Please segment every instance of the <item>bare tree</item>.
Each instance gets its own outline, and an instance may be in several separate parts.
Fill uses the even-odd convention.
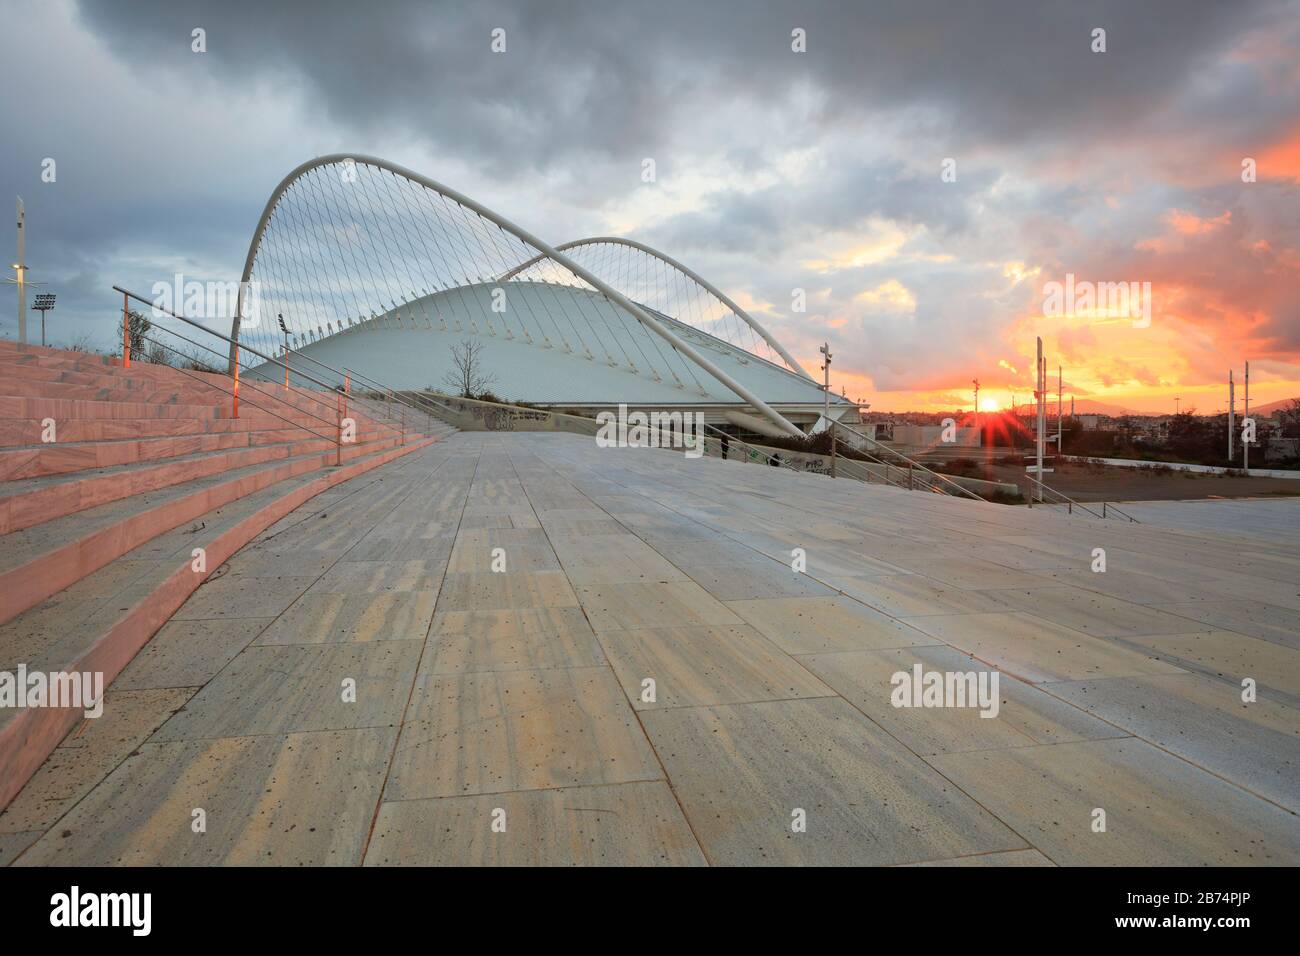
[[[138,356],[143,360],[150,361],[145,357],[147,352],[146,337],[153,327],[152,322],[141,313],[132,309],[128,314],[127,328],[130,350],[133,356]],[[121,356],[121,344],[119,340],[115,354]],[[118,329],[122,328],[119,323]]]
[[[95,345],[92,336],[88,333],[82,333],[73,340],[66,348],[69,351],[85,353],[96,353],[100,351]]]
[[[471,398],[486,391],[496,380],[496,375],[483,371],[482,360],[483,344],[464,339],[459,345],[454,345],[451,350],[453,367],[449,370],[443,380],[444,384],[449,390],[462,397]]]

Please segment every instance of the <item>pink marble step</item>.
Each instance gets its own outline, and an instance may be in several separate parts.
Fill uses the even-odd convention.
[[[0,481],[10,481],[161,460],[200,453],[251,447],[253,433],[245,431],[133,440],[75,442],[63,441],[20,448],[0,449]],[[271,440],[264,440],[259,444],[272,444]],[[284,429],[270,434],[282,434]]]
[[[292,426],[273,416],[254,417],[246,415],[238,419],[126,419],[72,420],[58,421],[56,435],[61,442],[84,442],[115,441],[202,435],[248,434],[250,444],[273,442],[307,435],[306,429],[300,426]],[[0,448],[40,444],[44,430],[42,421],[34,419],[0,419]]]
[[[193,572],[188,562],[182,564],[161,584],[114,620],[93,623],[103,630],[90,648],[75,661],[68,661],[62,670],[102,672],[107,686],[207,577]],[[78,709],[27,708],[0,727],[0,766],[6,769],[0,776],[0,809],[6,807],[63,738],[83,716]],[[360,458],[342,467],[330,469],[308,483],[294,488],[205,545],[209,568],[214,571],[253,538],[311,498],[336,485],[431,444],[436,439],[427,439]]]
[[[70,473],[67,479],[39,483],[34,487],[0,485],[0,535],[29,528],[60,517],[140,494],[176,485],[199,478],[270,461],[329,451],[336,447],[334,435],[327,431],[324,436],[308,434],[277,443],[263,442],[249,446],[213,450],[195,446],[202,438],[165,439],[176,444],[174,455],[203,455],[176,461],[163,461],[154,465],[133,462],[107,463],[98,467],[117,468],[106,473],[81,476]],[[356,444],[343,447],[344,458],[357,455],[357,447],[373,447],[376,442],[393,442],[393,436],[359,427]],[[102,451],[112,443],[87,446],[89,451]],[[246,437],[237,433],[232,436],[211,436],[219,439],[238,439]],[[52,455],[71,449],[48,446]],[[21,480],[16,476],[8,476],[10,481]],[[0,452],[0,463],[6,453]]]
[[[159,387],[153,389],[121,387],[93,387],[47,381],[0,379],[0,394],[18,394],[28,397],[60,398],[64,399],[139,403],[184,404],[195,404],[220,403],[225,397],[224,393],[212,387],[194,384]]]
[[[59,368],[27,361],[0,361],[0,379],[24,379],[34,381],[46,381],[90,387],[117,387],[142,390],[156,390],[171,381],[135,375],[111,374],[112,369],[106,368],[101,372],[85,370],[78,368]]]
[[[267,465],[255,473],[203,488],[192,493],[180,496],[67,542],[0,573],[0,622],[6,621],[155,536],[224,503],[298,474],[336,464],[336,450],[332,449]],[[344,463],[394,446],[399,447],[397,439],[383,439],[365,444],[346,446],[341,454]]]
[[[32,527],[71,514],[115,501],[243,467],[327,450],[335,444],[324,438],[217,454],[151,466],[70,479],[6,495],[4,485],[0,487],[0,535]]]
[[[209,404],[169,404],[122,401],[102,401],[0,394],[0,419],[15,419],[52,417],[59,420],[166,418],[231,418],[228,401],[224,406]]]

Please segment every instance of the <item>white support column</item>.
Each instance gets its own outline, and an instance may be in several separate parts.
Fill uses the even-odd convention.
[[[27,316],[25,266],[25,215],[24,204],[20,197],[17,200],[17,261],[15,265],[17,275],[16,280],[18,300],[18,331],[19,343],[27,344]]]
[[[1234,458],[1235,405],[1235,384],[1233,378],[1233,372],[1230,368],[1229,373],[1229,401],[1228,424],[1228,451],[1227,458],[1230,466]]]

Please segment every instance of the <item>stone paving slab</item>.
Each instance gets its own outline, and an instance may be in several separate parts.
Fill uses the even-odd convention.
[[[0,814],[0,832],[48,829],[83,796],[91,790],[188,700],[194,692],[190,689],[119,690],[115,686],[106,691],[102,717],[83,720],[54,750],[19,794]]]
[[[1266,694],[1252,703],[1243,703],[1241,686],[1196,674],[1139,677],[1052,684],[1051,693],[1249,790],[1295,812],[1300,812],[1300,709],[1269,700]]]
[[[193,698],[186,707],[159,730],[153,739],[162,741],[257,734],[282,734],[303,731],[396,726],[400,721],[417,666],[422,643],[416,640],[347,644],[310,644],[247,648]],[[355,703],[344,699],[346,681],[355,682]]]
[[[611,670],[602,667],[476,673],[422,678],[416,685],[393,762],[385,799],[398,800],[661,779],[663,774]]]
[[[883,613],[901,619],[923,616],[1005,611],[1009,609],[1008,605],[1001,597],[1003,590],[975,591],[963,590],[918,574],[870,577],[858,576],[841,576],[825,579],[849,597]]]
[[[844,597],[793,597],[728,602],[728,607],[789,654],[808,654],[937,643],[933,638],[906,624]]]
[[[700,708],[665,709],[642,714],[643,721],[705,853],[714,864],[883,865],[1026,847],[1023,840],[840,698],[821,698]],[[797,810],[806,812],[807,832],[791,831]]]
[[[983,717],[977,700],[962,707],[894,707],[894,675],[901,672],[911,678],[918,663],[925,672],[990,673],[995,669],[953,648],[939,645],[803,656],[800,661],[839,694],[916,753],[926,755],[1122,736],[1128,733],[1007,674],[999,674],[999,692],[995,716]]]
[[[1125,738],[939,756],[928,759],[947,777],[1016,830],[1058,865],[1297,865],[1300,861],[1300,831],[1293,815],[1143,741]],[[1094,809],[1104,809],[1106,832],[1093,832]]]
[[[725,602],[770,597],[835,596],[838,591],[802,573],[796,573],[788,566],[770,560],[763,564],[747,564],[740,566],[683,566],[682,570],[714,597]]]
[[[1155,657],[1186,670],[1194,670],[1220,677],[1238,686],[1244,678],[1251,678],[1262,687],[1278,690],[1290,696],[1292,704],[1300,703],[1300,656],[1290,649],[1268,641],[1250,637],[1231,631],[1216,630],[1189,634],[1140,636],[1129,638],[1128,643],[1145,649]]]
[[[1089,635],[1104,637],[1185,633],[1199,629],[1194,622],[1167,612],[1074,587],[1041,587],[999,591],[999,597],[1016,607]]]
[[[595,631],[669,626],[736,625],[744,622],[693,580],[660,583],[583,586],[576,589],[582,606]]]
[[[439,610],[479,610],[577,606],[579,602],[566,576],[559,570],[538,571],[508,571],[504,573],[450,573],[445,576],[438,602]]]
[[[98,786],[20,859],[20,865],[100,866],[121,865],[359,865],[396,731],[386,728],[225,738],[144,744]],[[194,832],[194,810],[204,810],[206,832]]]
[[[1032,683],[1149,674],[1181,673],[1180,669],[1132,650],[1114,641],[1082,633],[1039,616],[1023,613],[989,613],[915,618],[910,622],[921,631]]]
[[[382,803],[365,863],[371,865],[464,866],[700,866],[706,862],[668,786],[660,781]],[[492,832],[495,811],[504,822],[505,832]]]
[[[668,707],[710,705],[833,695],[833,691],[751,627],[706,626],[702,627],[681,626],[670,628],[650,628],[601,632],[599,640],[633,708],[642,711]],[[645,680],[654,680],[654,700],[646,700]]]
[[[606,661],[596,637],[580,607],[477,611],[443,611],[434,616],[419,676],[510,670],[528,670],[552,667],[587,667],[604,665]]]
[[[1205,630],[1221,628],[1271,642],[1300,652],[1300,615],[1291,609],[1274,606],[1259,601],[1235,600],[1216,602],[1209,604],[1175,604],[1161,605],[1159,609],[1209,625]]]
[[[260,634],[255,642],[257,646],[407,640],[424,640],[433,614],[437,596],[437,591],[394,591],[376,594],[304,594]]]
[[[264,628],[270,619],[250,619],[238,621],[169,622],[114,681],[112,686],[121,690],[163,687],[198,687],[209,679]]]
[[[1051,867],[1056,865],[1037,850],[1020,850],[986,854],[980,854],[964,857],[900,865],[908,867]]]
[[[414,591],[437,592],[441,584],[446,562],[417,560],[395,561],[352,561],[346,555],[311,585],[306,594],[368,594],[397,591]]]

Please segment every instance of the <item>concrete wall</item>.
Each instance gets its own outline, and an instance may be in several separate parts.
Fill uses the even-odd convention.
[[[961,447],[978,448],[980,444],[979,428],[971,427],[955,427],[955,440],[951,442],[942,442],[943,426],[931,425],[895,424],[893,430],[893,442],[897,444],[918,447]]]
[[[797,452],[765,446],[751,446],[770,456],[778,456],[785,465],[801,471],[829,476],[831,472],[830,456]],[[906,486],[908,469],[854,460],[846,466],[842,458],[837,465],[838,477],[857,477],[857,474],[845,474],[846,467],[849,471],[863,470],[883,482],[900,483]],[[1019,487],[1013,483],[997,482],[959,476],[943,476],[950,481],[979,495],[1003,494],[1015,497],[1020,497]],[[764,461],[758,455],[742,447],[733,446],[727,456],[729,460]],[[916,476],[918,488],[923,480],[940,484],[944,483],[918,472]]]

